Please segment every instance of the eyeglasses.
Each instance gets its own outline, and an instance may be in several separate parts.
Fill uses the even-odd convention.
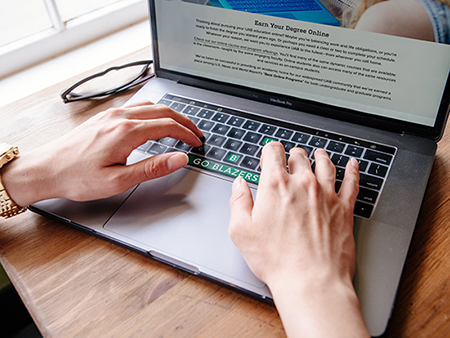
[[[89,76],[79,81],[61,92],[60,95],[65,104],[66,103],[95,98],[103,98],[121,92],[138,85],[154,77],[154,73],[150,73],[150,67],[154,61],[147,60],[129,63],[119,66],[111,67],[101,72]],[[111,88],[104,90],[100,88]]]

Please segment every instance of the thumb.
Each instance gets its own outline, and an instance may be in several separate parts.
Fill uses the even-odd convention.
[[[180,169],[185,166],[188,162],[188,157],[185,153],[179,152],[171,152],[173,153],[168,153],[156,155],[141,161],[128,166],[131,181],[134,181],[134,185],[138,184],[142,182],[164,176],[174,172]]]
[[[243,228],[247,225],[251,224],[251,217],[253,206],[253,198],[249,187],[248,186],[246,181],[241,177],[237,177],[233,184],[232,191],[232,195],[230,199],[231,214],[229,230],[229,234],[231,239],[234,243],[239,242],[239,238],[243,235]]]

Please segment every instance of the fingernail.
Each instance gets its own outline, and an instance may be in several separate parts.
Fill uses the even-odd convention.
[[[239,176],[234,180],[232,187],[232,191],[234,191],[238,189],[242,183],[243,178]]]
[[[179,152],[176,152],[171,155],[167,160],[167,166],[169,170],[170,171],[174,171],[181,168],[187,164],[188,160],[187,154]]]
[[[355,158],[351,158],[350,161],[351,165],[356,168],[358,169],[359,165],[357,160]]]

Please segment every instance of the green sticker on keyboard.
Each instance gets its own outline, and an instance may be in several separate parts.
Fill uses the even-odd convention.
[[[237,177],[239,176],[243,178],[247,181],[254,183],[258,183],[259,181],[260,175],[240,169],[232,167],[219,163],[200,157],[194,155],[188,154],[189,160],[188,164],[198,168],[205,169],[210,171],[220,173],[232,177]]]
[[[236,154],[231,153],[227,156],[226,161],[233,163],[237,163],[241,156]]]
[[[265,137],[262,142],[262,144],[263,146],[271,142],[276,141],[275,139],[267,137]]]

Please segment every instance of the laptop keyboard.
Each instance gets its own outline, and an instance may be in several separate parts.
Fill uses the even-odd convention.
[[[176,151],[183,151],[188,154],[190,166],[234,178],[240,176],[249,182],[258,184],[260,175],[260,158],[263,145],[273,141],[279,141],[284,145],[287,159],[289,156],[289,150],[294,147],[301,147],[306,151],[314,169],[314,151],[318,148],[325,148],[336,168],[336,191],[338,191],[343,179],[347,162],[352,156],[358,160],[360,172],[360,189],[355,207],[355,215],[364,218],[370,218],[387,177],[397,148],[301,126],[256,116],[251,114],[177,96],[166,94],[158,103],[164,104],[177,111],[189,117],[203,132],[206,140],[203,146],[194,148],[180,141],[170,138],[165,138],[143,144],[138,149],[152,155]]]
[[[304,11],[321,10],[321,7],[317,4],[315,0],[250,0],[227,0],[227,2],[231,7],[232,9],[242,11],[258,13],[269,12],[292,11]]]

